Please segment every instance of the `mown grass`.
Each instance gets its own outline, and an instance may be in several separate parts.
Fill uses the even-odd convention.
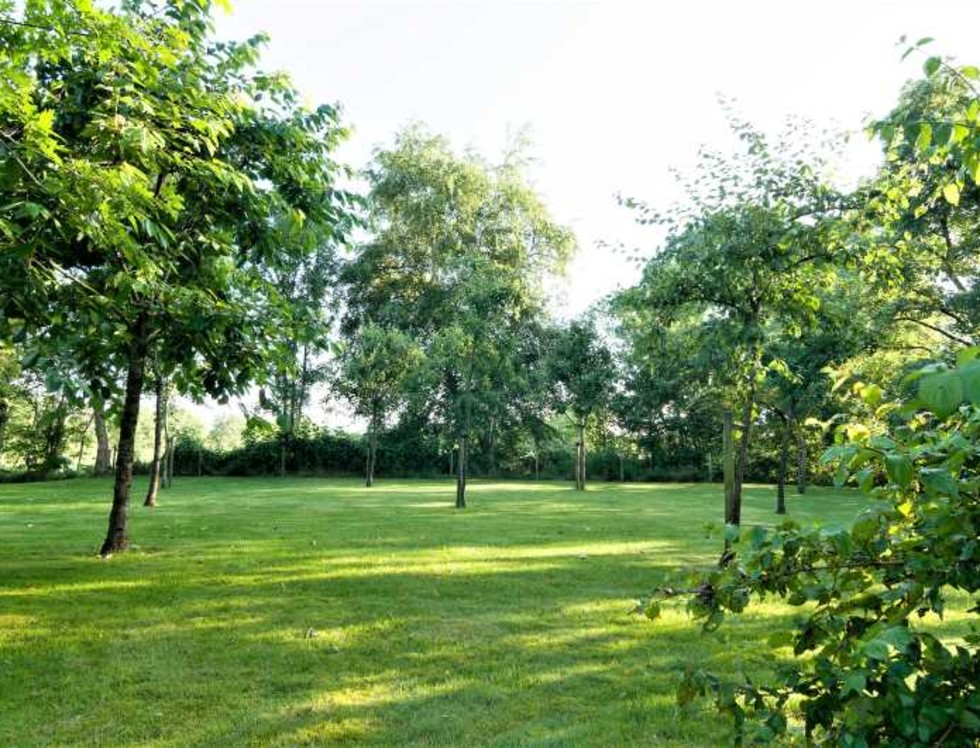
[[[767,603],[707,636],[679,610],[654,623],[629,613],[636,600],[681,565],[714,563],[721,540],[705,536],[704,526],[722,515],[718,486],[595,484],[582,496],[565,484],[473,483],[465,512],[452,510],[453,486],[447,482],[384,482],[367,491],[354,480],[179,479],[154,511],[133,507],[133,551],[104,562],[94,555],[104,532],[110,489],[104,480],[0,487],[0,745],[265,745],[336,744],[502,746],[719,745],[728,727],[713,712],[676,706],[674,691],[685,667],[705,665],[721,673],[766,670],[773,662],[763,643],[774,628],[788,626],[792,610]],[[789,497],[791,516],[805,523],[850,524],[864,502],[854,494],[815,489],[805,497]],[[772,523],[773,489],[757,486],[747,491],[744,524]]]

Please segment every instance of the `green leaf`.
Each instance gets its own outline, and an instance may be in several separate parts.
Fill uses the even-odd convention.
[[[852,693],[860,693],[865,690],[867,682],[866,674],[862,671],[852,671],[845,676],[842,682],[842,695],[848,695]]]
[[[963,401],[964,395],[963,383],[957,372],[951,372],[947,371],[927,376],[922,379],[919,389],[919,395],[924,404],[939,418],[944,419],[954,412]]]
[[[886,473],[889,480],[896,485],[903,488],[907,488],[911,483],[914,471],[912,463],[906,455],[893,453],[885,456],[885,463]]]
[[[958,206],[960,201],[960,188],[958,184],[954,182],[952,182],[945,185],[942,190],[943,195],[947,202],[954,206]]]
[[[954,145],[964,141],[970,135],[970,129],[964,125],[960,124],[954,124],[950,131],[949,145]]]
[[[965,77],[969,79],[974,80],[980,78],[980,68],[971,65],[967,65],[960,68],[960,73]]]
[[[952,497],[958,495],[958,487],[956,481],[948,470],[944,468],[923,468],[920,472],[920,478],[927,495],[932,497],[937,496],[948,496]]]
[[[870,406],[873,407],[877,406],[880,402],[882,397],[882,391],[880,387],[874,384],[870,384],[865,386],[861,389],[860,396],[863,401]]]
[[[912,640],[912,635],[909,629],[904,626],[894,626],[884,630],[875,638],[886,643],[900,652],[905,652]]]
[[[886,435],[878,435],[869,440],[868,446],[876,449],[886,451],[895,449],[897,445],[895,441]]]
[[[937,56],[932,56],[926,60],[923,66],[923,70],[928,77],[933,77],[940,68],[943,60]]]
[[[963,384],[964,394],[971,404],[980,406],[980,362],[972,362],[957,371]]]
[[[919,128],[919,130],[915,145],[918,150],[927,150],[932,143],[932,126],[928,123],[922,123]]]
[[[980,346],[969,346],[958,351],[956,355],[956,360],[957,366],[964,366],[971,362],[975,361],[980,355]]]
[[[791,631],[781,630],[770,635],[767,640],[767,644],[769,647],[774,649],[786,646],[790,646],[794,640],[794,636]]]

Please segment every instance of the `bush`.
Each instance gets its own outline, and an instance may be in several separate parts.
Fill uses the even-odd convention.
[[[980,607],[975,600],[969,610],[972,631],[959,643],[942,640],[942,617],[952,590],[974,595],[980,588],[980,361],[973,361],[954,370],[932,371],[922,376],[918,398],[904,403],[874,404],[877,414],[887,414],[893,425],[887,432],[852,423],[838,430],[838,442],[823,459],[837,466],[837,483],[852,481],[876,500],[850,529],[805,530],[789,522],[776,529],[727,527],[724,565],[688,590],[689,606],[709,630],[718,627],[728,614],[741,612],[753,597],[777,596],[806,611],[795,632],[775,633],[772,645],[791,644],[796,655],[810,654],[787,669],[776,685],[724,681],[705,672],[688,672],[680,692],[682,703],[706,695],[735,720],[736,743],[803,740],[808,744],[855,746],[975,746],[980,740],[980,638],[975,624]],[[803,735],[793,735],[788,718],[796,700],[804,725]],[[679,592],[665,587],[646,607],[648,616],[657,617],[662,599]],[[927,614],[939,635],[917,624]]]

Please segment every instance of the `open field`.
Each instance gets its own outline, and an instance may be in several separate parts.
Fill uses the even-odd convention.
[[[473,483],[466,512],[454,512],[451,482],[383,482],[369,491],[350,480],[179,479],[154,511],[133,507],[133,552],[101,562],[94,554],[104,534],[111,484],[95,480],[0,487],[0,744],[280,745],[350,743],[389,745],[718,745],[726,726],[713,712],[675,706],[674,689],[685,666],[707,664],[719,672],[767,667],[763,644],[773,629],[788,622],[789,609],[765,605],[705,636],[683,613],[670,611],[655,624],[629,613],[634,601],[680,565],[715,562],[721,540],[705,537],[704,525],[722,515],[719,486],[596,484],[583,496],[565,484]],[[791,516],[803,522],[850,523],[864,501],[859,495],[815,489],[805,497],[788,496]],[[745,525],[773,522],[773,488],[749,488],[743,514]]]

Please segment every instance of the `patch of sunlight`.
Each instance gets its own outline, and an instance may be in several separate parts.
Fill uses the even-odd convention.
[[[558,684],[571,678],[593,675],[599,675],[608,671],[608,665],[596,663],[562,667],[552,670],[532,673],[525,676],[524,679],[528,684],[540,686]]]
[[[582,627],[557,631],[546,631],[524,634],[516,634],[504,637],[501,641],[502,646],[531,650],[544,651],[578,646],[590,640],[609,636],[609,629],[604,626],[596,626],[592,627]]]
[[[311,619],[307,628],[292,627],[265,629],[243,637],[251,641],[267,642],[296,645],[301,644],[315,650],[319,649],[331,652],[351,649],[365,643],[380,639],[384,640],[405,626],[406,620],[399,618],[388,617],[372,621],[341,626],[334,626],[319,628],[316,620]]]
[[[581,555],[594,556],[617,556],[631,554],[645,554],[655,550],[672,551],[677,547],[675,542],[660,540],[646,540],[642,541],[617,541],[565,542],[531,546],[523,545],[449,546],[441,549],[443,554],[447,553],[456,558],[486,558],[490,560],[511,560],[549,558],[576,558],[582,560]],[[439,551],[427,550],[418,553],[429,554]]]
[[[58,584],[41,587],[26,587],[18,589],[0,589],[0,597],[43,597],[54,594],[100,591],[114,591],[128,589],[134,589],[151,586],[148,580],[124,581],[113,581],[101,580],[101,581],[77,583],[73,584]]]
[[[9,645],[28,640],[45,638],[51,633],[50,629],[38,626],[38,619],[29,616],[16,614],[0,614],[0,645]]]
[[[360,743],[368,739],[371,733],[376,727],[376,720],[360,717],[353,717],[331,718],[327,715],[323,715],[315,725],[300,728],[288,734],[278,734],[270,745],[294,746],[301,745],[334,744],[341,743],[345,744]]]
[[[328,711],[339,708],[376,707],[390,706],[410,701],[421,697],[430,698],[449,695],[464,690],[472,685],[472,680],[453,675],[447,671],[444,678],[437,682],[427,681],[406,680],[403,674],[396,670],[389,670],[372,676],[358,678],[355,685],[340,684],[335,688],[317,692],[309,702],[309,709]]]
[[[627,601],[623,599],[611,599],[607,598],[592,600],[586,602],[562,606],[562,617],[576,619],[604,616],[626,617],[635,605],[635,601]]]

